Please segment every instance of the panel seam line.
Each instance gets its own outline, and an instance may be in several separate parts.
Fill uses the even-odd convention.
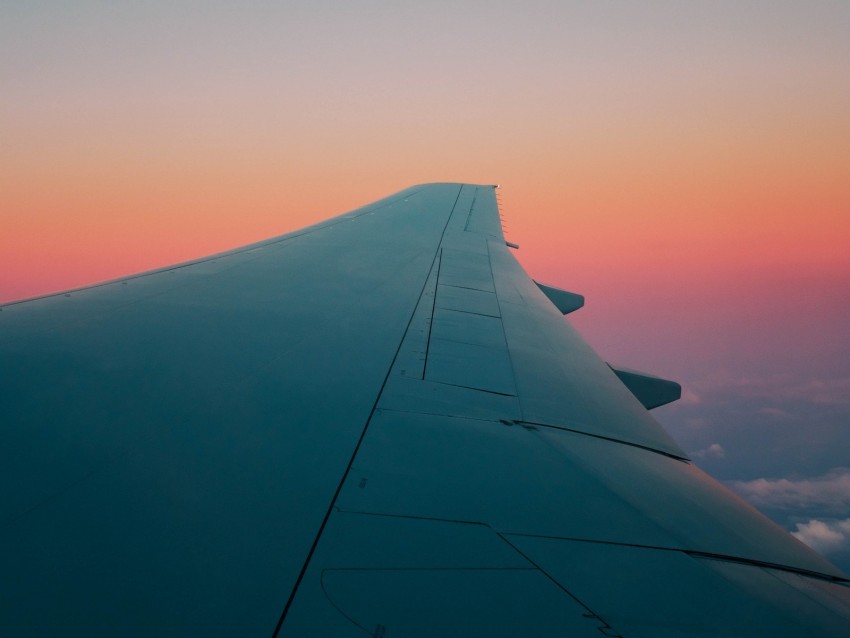
[[[490,269],[490,273],[494,288],[494,293],[500,317],[499,317],[506,350],[513,380],[514,392],[517,399],[517,404],[521,419],[524,421],[524,416],[522,402],[519,396],[519,392],[517,380],[517,376],[510,349],[510,344],[507,338],[507,333],[504,324],[504,314],[501,309],[501,301],[497,292],[495,276],[493,269],[490,244],[489,239],[486,242],[488,262]]]
[[[434,288],[434,297],[432,301],[432,306],[431,315],[428,327],[428,337],[426,343],[425,359],[423,363],[422,376],[423,382],[426,378],[426,375],[428,362],[428,358],[433,331],[437,298],[439,291],[440,282],[439,281],[442,262],[443,250],[441,246],[435,258],[437,262],[437,269]]]
[[[429,277],[426,276],[419,297],[414,305],[404,332],[400,340],[394,356],[388,368],[381,387],[377,395],[366,422],[324,517],[315,537],[272,635],[274,638],[278,636],[317,547],[317,546],[344,485],[352,468],[354,460],[361,446],[394,366],[406,336],[415,316],[416,310],[427,285]],[[433,268],[441,249],[447,228],[453,216],[464,185],[460,185],[458,192],[444,226],[432,260],[431,269]]]

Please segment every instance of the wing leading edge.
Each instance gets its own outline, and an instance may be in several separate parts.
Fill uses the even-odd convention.
[[[1,624],[17,635],[76,634],[247,635],[522,635],[629,636],[843,634],[850,620],[850,597],[843,574],[693,466],[612,369],[564,321],[551,289],[534,283],[510,254],[501,229],[494,187],[435,183],[415,187],[317,226],[217,256],[95,287],[3,307],[0,320],[2,453],[3,574]]]

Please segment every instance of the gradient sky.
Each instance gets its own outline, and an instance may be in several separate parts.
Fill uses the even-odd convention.
[[[347,210],[416,183],[447,180],[498,184],[509,239],[522,245],[517,257],[535,278],[585,294],[589,304],[572,319],[595,348],[612,362],[672,377],[686,385],[686,399],[656,415],[700,464],[850,571],[850,72],[850,2],[836,1],[432,2],[411,8],[388,2],[152,2],[3,2],[0,16],[0,302],[78,286],[199,256],[272,236]]]

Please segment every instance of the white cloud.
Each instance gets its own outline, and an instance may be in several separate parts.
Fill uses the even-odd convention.
[[[834,511],[846,511],[850,506],[850,468],[838,468],[822,476],[806,479],[793,480],[784,478],[774,479],[761,478],[750,481],[733,481],[728,484],[734,491],[758,507],[775,507],[788,509],[825,508]]]
[[[850,538],[850,518],[842,520],[828,521],[813,519],[806,523],[796,523],[797,530],[791,534],[810,547],[821,552],[828,553],[841,548]]]
[[[685,406],[689,406],[701,404],[702,402],[701,398],[693,391],[684,387],[681,398],[677,401],[675,405]]]
[[[719,443],[713,443],[706,448],[705,448],[692,453],[692,457],[703,458],[725,458],[725,451]]]

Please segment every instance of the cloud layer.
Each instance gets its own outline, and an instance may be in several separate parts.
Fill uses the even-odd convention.
[[[749,481],[732,481],[728,484],[734,491],[758,507],[762,508],[799,509],[815,509],[840,512],[850,509],[850,468],[837,468],[826,474],[818,477],[796,480],[785,478],[772,479],[760,478]]]
[[[748,481],[731,481],[727,483],[732,489],[786,528],[793,536],[813,549],[826,555],[842,568],[847,569],[850,559],[850,468],[841,467],[822,475],[806,478],[760,478]]]
[[[690,455],[697,458],[725,458],[725,450],[719,443],[713,443],[705,448],[695,451]]]
[[[810,547],[822,553],[830,553],[842,549],[850,537],[850,518],[841,520],[825,521],[813,519],[806,523],[798,523],[792,535]]]
[[[786,375],[777,375],[773,377],[757,377],[732,380],[729,385],[738,391],[740,395],[744,396],[808,402],[817,405],[850,405],[850,377],[825,378],[798,380]]]

